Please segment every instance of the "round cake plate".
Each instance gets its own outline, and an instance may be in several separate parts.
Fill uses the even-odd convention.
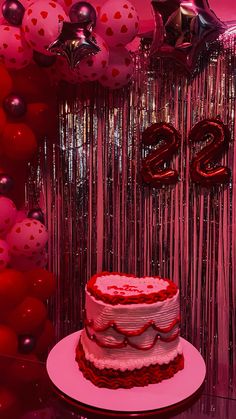
[[[134,387],[130,389],[118,389],[114,390],[105,388],[98,388],[83,376],[75,360],[75,350],[78,343],[81,331],[69,335],[57,343],[48,355],[46,368],[50,379],[54,385],[62,394],[79,403],[95,408],[119,413],[126,412],[139,413],[166,408],[180,403],[194,395],[202,385],[205,378],[206,370],[205,363],[201,355],[195,347],[183,338],[180,338],[183,347],[184,363],[185,361],[184,369],[175,374],[172,378],[168,379],[156,384],[151,384],[144,387]]]

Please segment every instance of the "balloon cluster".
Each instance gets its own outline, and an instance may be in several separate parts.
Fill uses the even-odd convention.
[[[49,346],[54,342],[54,328],[50,320],[47,319],[47,311],[45,302],[55,291],[56,284],[53,274],[45,270],[40,268],[25,272],[24,273],[12,268],[8,268],[0,271],[0,416],[5,418],[4,413],[8,418],[18,417],[20,411],[29,406],[29,400],[32,405],[37,405],[46,395],[43,390],[48,388],[44,369],[39,361],[44,360]]]
[[[54,328],[51,322],[47,317],[46,300],[55,293],[56,283],[54,275],[45,269],[47,261],[46,246],[48,234],[44,224],[44,214],[40,208],[31,209],[26,216],[25,211],[18,211],[12,200],[4,196],[0,196],[0,416],[4,417],[5,412],[10,417],[15,417],[21,407],[25,392],[27,392],[27,397],[35,397],[41,387],[45,387],[45,372],[38,360],[44,359],[49,346],[54,342]],[[23,386],[24,390],[20,398],[16,396]],[[9,183],[5,174],[5,184]]]
[[[20,69],[28,66],[33,59],[39,66],[46,68],[50,67],[50,74],[54,76],[54,81],[63,80],[74,83],[79,83],[98,80],[104,86],[114,89],[119,88],[129,83],[134,70],[133,63],[129,51],[126,47],[138,34],[139,20],[136,10],[129,1],[117,0],[107,0],[102,7],[97,10],[89,3],[83,1],[79,2],[71,1],[69,6],[67,0],[40,0],[32,2],[25,0],[8,0],[2,3],[2,16],[4,20],[0,25],[0,55],[2,61],[8,69]],[[25,104],[21,102],[21,109],[17,115],[25,112]],[[56,60],[55,54],[64,57]],[[5,107],[12,105],[6,103]]]
[[[16,161],[29,161],[37,150],[38,142],[42,135],[50,133],[52,122],[56,118],[50,118],[53,112],[48,104],[44,102],[34,102],[31,97],[27,101],[27,92],[30,88],[30,84],[27,88],[27,73],[25,69],[23,78],[25,85],[22,83],[21,74],[12,76],[2,64],[0,67],[0,142],[1,154],[11,160]],[[1,184],[0,186],[0,194],[1,192]],[[42,86],[42,82],[39,84]]]

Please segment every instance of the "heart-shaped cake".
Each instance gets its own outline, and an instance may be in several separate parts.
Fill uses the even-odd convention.
[[[177,287],[173,282],[168,279],[163,279],[159,277],[136,277],[136,275],[104,272],[103,273],[95,275],[91,278],[87,285],[87,291],[97,299],[114,305],[119,304],[124,304],[153,303],[159,301],[164,301],[165,299],[173,297],[177,292]]]
[[[139,278],[134,275],[104,272],[91,277],[86,287],[86,295],[84,328],[81,333],[80,340],[76,349],[76,359],[84,376],[99,387],[118,388],[127,388],[155,383],[172,376],[184,366],[183,354],[179,336],[180,315],[179,310],[179,291],[177,287],[172,281],[158,277],[145,277]]]

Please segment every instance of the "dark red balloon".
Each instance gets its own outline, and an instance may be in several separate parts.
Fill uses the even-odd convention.
[[[8,0],[3,3],[2,8],[2,13],[7,22],[14,26],[20,26],[25,12],[25,9],[23,5],[17,0]]]
[[[3,324],[0,324],[0,356],[15,356],[17,352],[18,344],[17,336],[14,330],[7,326]]]
[[[14,185],[14,181],[12,177],[9,175],[8,174],[0,173],[0,194],[4,195],[9,193],[12,189]]]
[[[171,159],[173,155],[179,148],[181,137],[180,133],[170,124],[163,122],[159,123],[155,123],[150,126],[143,132],[142,139],[144,145],[155,145],[161,142],[161,145],[155,150],[150,153],[142,162],[141,174],[144,181],[152,187],[161,187],[165,184],[175,184],[178,180],[178,172],[175,170],[168,167],[164,168],[164,164]]]
[[[25,297],[27,292],[27,283],[23,274],[13,269],[6,269],[0,272],[0,312],[10,310],[20,303]]]
[[[28,218],[34,219],[41,222],[42,224],[46,224],[45,223],[44,215],[41,209],[39,208],[34,208],[32,209],[28,212],[27,217]]]
[[[18,338],[18,345],[19,353],[25,354],[29,354],[33,352],[34,349],[36,344],[36,340],[34,336],[30,335],[20,335]]]
[[[31,297],[26,297],[22,303],[20,304],[13,310],[9,313],[6,319],[7,324],[8,324],[19,334],[33,334],[36,329],[45,321],[47,313],[45,305],[38,299]]]
[[[37,268],[26,273],[27,277],[29,289],[29,295],[33,296],[40,299],[40,300],[44,301],[54,294],[56,290],[56,282],[54,274],[46,270],[41,268]]]
[[[6,96],[3,102],[3,107],[5,111],[10,118],[17,118],[21,117],[26,114],[27,106],[25,99],[20,95],[16,94],[11,94],[7,96]]]
[[[209,187],[216,184],[221,184],[228,183],[230,179],[231,173],[230,169],[227,167],[216,163],[227,149],[231,138],[230,130],[220,119],[206,119],[197,123],[191,130],[189,136],[189,143],[207,142],[207,145],[201,149],[201,151],[196,154],[192,160],[190,167],[190,175],[193,182],[200,184],[203,186]]]

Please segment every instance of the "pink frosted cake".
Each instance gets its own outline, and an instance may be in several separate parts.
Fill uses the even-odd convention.
[[[138,278],[132,275],[105,272],[92,277],[86,287],[85,321],[76,350],[76,360],[85,378],[91,380],[96,386],[111,388],[130,388],[134,386],[144,386],[152,383],[156,383],[169,378],[184,367],[184,362],[179,334],[180,315],[179,310],[179,292],[177,287],[172,281],[158,277],[148,277]]]

